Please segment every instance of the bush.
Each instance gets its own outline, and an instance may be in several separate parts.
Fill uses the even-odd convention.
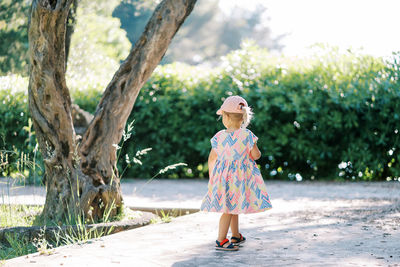
[[[21,148],[25,146],[29,134],[23,129],[23,126],[27,125],[28,119],[27,89],[27,79],[19,76],[4,76],[0,78],[0,107],[1,121],[0,128],[1,146],[9,150],[13,150],[13,147]]]
[[[130,118],[135,120],[135,137],[125,148],[125,152],[130,154],[145,147],[153,147],[153,151],[143,162],[143,166],[134,166],[127,176],[146,176],[165,165],[175,162],[186,162],[190,166],[178,176],[207,177],[206,161],[210,146],[209,140],[222,126],[215,114],[223,99],[232,94],[238,94],[246,98],[254,110],[255,118],[249,128],[260,137],[258,144],[264,156],[258,161],[265,178],[314,179],[393,179],[400,173],[398,144],[400,92],[398,82],[399,73],[398,54],[389,63],[381,59],[351,52],[341,53],[333,48],[328,53],[325,49],[311,57],[294,61],[289,58],[275,57],[256,47],[249,45],[225,57],[223,68],[218,71],[209,72],[196,68],[175,64],[159,68],[141,91]]]
[[[24,182],[39,184],[41,175],[43,175],[43,164],[39,153],[37,153],[36,142],[32,123],[28,113],[28,104],[27,89],[28,79],[13,75],[9,76],[0,77],[0,114],[1,118],[0,131],[0,176],[19,176],[16,178],[22,178],[20,175],[26,176]]]
[[[343,53],[331,48],[325,48],[311,56],[300,59],[273,56],[266,51],[247,43],[240,49],[223,58],[223,66],[218,69],[205,69],[176,63],[157,68],[140,92],[129,120],[135,120],[132,138],[125,143],[121,155],[128,154],[131,158],[139,150],[149,147],[154,149],[141,159],[143,165],[133,165],[125,174],[129,177],[151,177],[162,168],[173,163],[182,162],[188,163],[188,167],[170,176],[171,178],[188,177],[207,177],[207,158],[210,148],[210,138],[223,126],[215,112],[228,95],[238,94],[246,98],[256,114],[249,128],[260,138],[258,144],[263,156],[258,162],[265,178],[284,179],[326,179],[373,180],[396,179],[400,171],[399,136],[400,94],[399,75],[400,71],[399,54],[395,54],[391,59],[386,60],[350,51]],[[8,96],[16,106],[11,109],[8,103],[1,108],[1,116],[9,118],[0,130],[16,147],[24,147],[27,136],[20,125],[27,125],[27,117],[18,117],[21,109],[26,115],[26,96],[14,95],[2,87],[0,98],[2,104]],[[96,87],[84,91],[72,90],[72,98],[83,108],[93,113],[102,93]],[[120,160],[119,167],[124,169],[127,163]],[[79,81],[74,81],[80,89]]]

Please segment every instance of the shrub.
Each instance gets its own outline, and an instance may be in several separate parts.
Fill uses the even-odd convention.
[[[275,57],[256,47],[250,45],[232,53],[225,58],[223,68],[212,72],[177,64],[160,67],[141,91],[130,118],[135,120],[135,132],[133,140],[126,146],[125,152],[130,153],[146,147],[153,147],[151,154],[143,161],[143,166],[134,166],[128,176],[147,176],[163,165],[183,161],[190,165],[180,176],[207,177],[206,161],[210,147],[209,140],[215,132],[223,127],[221,122],[217,122],[215,112],[225,97],[234,94],[243,95],[254,109],[255,117],[249,128],[260,137],[258,144],[264,156],[258,161],[265,178],[314,179],[393,179],[400,173],[398,143],[399,90],[398,79],[399,73],[398,54],[390,61],[352,52],[342,53],[334,49],[316,54],[308,58],[295,60],[283,57]]]
[[[32,123],[28,113],[28,104],[27,89],[28,80],[19,76],[13,75],[9,76],[0,77],[0,114],[1,118],[0,129],[0,176],[11,176],[18,179],[18,182],[33,184],[40,184],[44,168],[41,156],[38,150]]]
[[[400,125],[398,121],[400,115],[399,54],[394,54],[392,58],[386,60],[350,51],[344,53],[332,48],[325,48],[308,57],[294,59],[275,56],[247,42],[241,49],[226,56],[221,67],[217,69],[194,67],[176,63],[158,67],[149,80],[141,90],[129,119],[135,121],[132,138],[127,141],[122,149],[122,155],[127,154],[131,157],[139,150],[149,147],[153,148],[146,156],[141,158],[143,165],[133,165],[125,174],[129,177],[151,177],[165,166],[178,162],[186,162],[188,166],[169,177],[207,177],[207,158],[210,148],[210,138],[223,126],[215,112],[228,95],[238,94],[246,98],[256,115],[249,127],[259,138],[258,146],[264,155],[258,162],[265,178],[296,179],[333,179],[368,180],[397,179],[400,172],[399,135]],[[2,117],[9,116],[1,130],[7,142],[19,148],[24,147],[28,135],[21,127],[27,124],[25,93],[14,93],[11,88],[3,85],[0,90],[1,112]],[[101,96],[99,85],[81,92],[79,81],[75,81],[76,89],[71,90],[72,97],[82,108],[93,112]],[[127,163],[120,161],[119,168],[125,168]]]

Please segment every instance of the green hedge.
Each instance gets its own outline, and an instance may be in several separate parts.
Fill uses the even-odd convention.
[[[29,183],[40,183],[43,167],[41,157],[37,154],[35,149],[36,143],[32,123],[29,118],[28,109],[27,87],[28,79],[17,76],[4,76],[0,78],[0,167],[0,176],[7,176],[16,174],[17,171],[29,178],[25,181]]]
[[[129,175],[148,174],[149,166],[154,166],[153,172],[164,165],[182,161],[190,165],[182,176],[206,176],[205,164],[210,147],[209,138],[223,126],[217,119],[215,112],[224,98],[231,94],[238,94],[246,98],[255,111],[255,118],[249,128],[260,137],[258,144],[264,156],[258,161],[265,177],[296,179],[296,173],[298,179],[379,179],[394,178],[400,174],[398,137],[400,108],[398,79],[399,73],[399,61],[390,63],[368,56],[349,53],[341,54],[334,50],[301,60],[292,61],[288,58],[276,58],[264,51],[250,46],[231,54],[225,59],[222,70],[208,73],[178,65],[171,65],[159,69],[142,90],[131,116],[135,121],[135,139],[130,142],[125,151],[131,154],[144,147],[153,147],[153,152],[144,161],[143,166],[135,166]]]
[[[207,177],[206,161],[210,148],[209,140],[222,126],[215,112],[228,95],[237,94],[244,96],[254,111],[255,117],[249,127],[259,138],[259,147],[263,155],[259,162],[264,178],[297,179],[320,179],[379,180],[395,179],[400,173],[399,135],[400,97],[399,75],[400,65],[398,54],[387,60],[350,52],[340,53],[334,49],[317,53],[311,56],[300,59],[271,56],[267,51],[248,45],[224,57],[222,68],[211,69],[174,64],[159,67],[141,90],[129,121],[135,120],[132,138],[124,144],[121,155],[128,154],[130,158],[139,150],[150,147],[151,151],[141,158],[143,165],[133,165],[124,175],[128,177],[150,177],[166,166],[178,162],[185,162],[189,166],[169,175],[174,178],[185,177]],[[1,128],[7,139],[23,147],[26,137],[20,126],[26,124],[27,118],[19,116],[19,107],[26,112],[25,103],[17,98],[18,108],[10,109],[8,105],[1,108],[1,116],[11,118],[6,126]],[[100,90],[92,89],[84,92],[73,90],[72,97],[81,107],[93,112],[101,94]],[[0,102],[8,94],[0,90]],[[121,156],[120,169],[125,168],[126,163]],[[13,118],[18,119],[20,125],[13,123]]]

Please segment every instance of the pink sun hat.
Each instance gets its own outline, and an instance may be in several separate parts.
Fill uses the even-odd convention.
[[[244,111],[243,107],[248,107],[248,105],[245,99],[241,97],[236,95],[237,96],[231,96],[227,98],[226,99],[220,108],[215,114],[222,115],[222,111],[228,112],[231,113],[244,113]]]

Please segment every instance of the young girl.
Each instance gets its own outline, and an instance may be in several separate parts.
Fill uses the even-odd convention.
[[[212,148],[210,152],[208,160],[209,172],[209,178],[208,191],[202,202],[200,210],[210,212],[218,212],[222,213],[219,223],[219,231],[216,246],[216,250],[238,250],[239,244],[245,242],[246,238],[239,233],[238,218],[238,214],[260,212],[272,208],[266,188],[260,172],[255,162],[261,155],[256,143],[258,138],[252,132],[246,128],[250,121],[252,113],[245,99],[239,96],[230,96],[225,100],[223,104],[217,112],[218,115],[222,115],[222,122],[226,129],[222,130],[215,134],[211,141]],[[232,236],[230,241],[226,237],[230,226]]]

